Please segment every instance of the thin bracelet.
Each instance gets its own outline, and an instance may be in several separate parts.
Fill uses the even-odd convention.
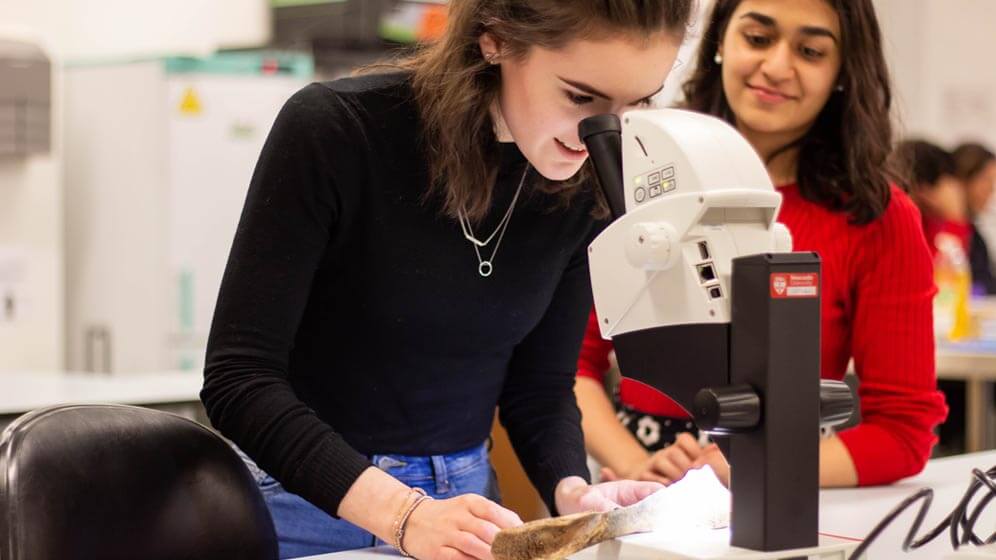
[[[424,501],[432,500],[433,496],[423,495],[418,497],[405,514],[402,519],[396,536],[397,542],[397,549],[401,555],[407,558],[413,558],[413,556],[405,550],[402,543],[405,535],[407,521],[416,508]]]
[[[413,496],[416,500],[419,495],[425,495],[424,489],[416,488],[408,488],[409,492],[405,497],[394,518],[391,529],[391,534],[396,537],[399,530],[401,521],[405,513],[411,505]]]
[[[405,550],[402,543],[405,533],[407,522],[414,511],[422,502],[434,499],[419,488],[415,488],[420,494],[399,520],[398,527],[395,537],[395,547],[402,556],[408,558],[413,558],[413,556]]]

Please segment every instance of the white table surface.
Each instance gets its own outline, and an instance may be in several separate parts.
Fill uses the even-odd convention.
[[[821,491],[820,532],[853,539],[861,539],[890,511],[903,499],[924,487],[934,488],[934,501],[921,530],[921,534],[932,528],[951,511],[969,485],[972,468],[988,469],[996,464],[996,451],[985,452],[932,460],[921,474],[889,486],[854,489],[834,489]],[[899,517],[871,546],[866,556],[867,560],[940,560],[952,552],[946,532],[924,547],[908,553],[901,552],[901,544],[915,516],[915,510],[911,509]],[[655,557],[647,552],[667,540],[664,536],[646,534],[627,537],[582,551],[573,557],[579,560],[608,560]],[[373,548],[307,557],[311,560],[379,560],[396,559],[400,556],[388,547]],[[996,528],[996,501],[978,523],[978,533],[984,538]]]
[[[921,474],[888,486],[854,489],[825,490],[821,492],[820,531],[846,537],[863,538],[877,522],[901,501],[923,487],[931,487],[934,491],[933,503],[918,537],[935,526],[953,509],[971,482],[971,468],[978,468],[984,471],[996,465],[996,450],[931,460]],[[894,522],[871,546],[868,556],[869,560],[912,559],[939,560],[952,551],[947,532],[922,548],[908,553],[901,553],[901,544],[915,516],[915,509],[910,509]],[[979,534],[985,538],[996,529],[996,502],[993,502],[977,524]]]
[[[200,372],[182,372],[130,373],[115,374],[50,372],[33,373],[19,372],[0,372],[0,415],[20,414],[37,408],[67,403],[107,403],[141,405],[153,405],[198,402],[203,379]]]

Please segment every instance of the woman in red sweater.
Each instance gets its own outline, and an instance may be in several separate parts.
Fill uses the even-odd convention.
[[[842,379],[852,358],[859,381],[861,424],[823,438],[820,445],[820,480],[823,487],[886,484],[921,471],[936,440],[933,430],[947,415],[943,395],[936,390],[931,306],[934,287],[931,262],[916,206],[891,180],[887,165],[892,139],[889,119],[891,95],[877,20],[870,0],[717,0],[699,50],[696,72],[684,87],[687,108],[722,117],[736,127],[759,153],[784,200],[779,218],[792,231],[795,251],[818,251],[823,261],[821,371],[824,378]],[[619,418],[601,384],[612,343],[600,339],[597,324],[590,322],[581,354],[576,388],[588,450],[603,466],[603,476],[656,480],[667,483],[681,478],[688,469],[708,462],[724,478],[729,470],[715,445],[699,446],[686,412],[660,394],[629,381],[621,385]]]

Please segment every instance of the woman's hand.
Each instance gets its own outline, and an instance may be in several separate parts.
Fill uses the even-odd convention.
[[[420,560],[492,560],[490,548],[496,534],[503,529],[523,524],[518,515],[479,495],[466,494],[454,498],[439,500],[425,500],[413,511],[407,522],[402,544],[405,550]]]
[[[555,490],[555,504],[559,514],[564,515],[575,513],[591,511],[607,511],[636,503],[664,487],[659,483],[655,482],[622,480],[590,485],[582,478],[575,476],[562,479]]]
[[[481,496],[469,494],[448,499],[422,501],[411,513],[406,523],[402,545],[406,551],[421,560],[492,560],[490,545],[499,530],[521,525],[522,521],[516,514]],[[343,498],[338,511],[341,518],[369,531],[385,542],[393,545],[395,540],[395,521],[413,499],[412,489],[380,469],[371,466],[360,475]]]
[[[611,481],[623,479],[651,481],[668,485],[681,479],[691,469],[709,464],[723,484],[729,486],[729,466],[718,446],[711,444],[702,448],[696,439],[688,433],[680,433],[673,444],[648,456],[647,460],[634,465],[633,468],[621,475],[607,468],[601,470],[601,480]]]
[[[729,487],[730,481],[730,466],[722,452],[716,444],[712,443],[703,448],[702,453],[699,458],[693,464],[693,468],[698,468],[708,464],[712,469],[720,481],[724,486]]]

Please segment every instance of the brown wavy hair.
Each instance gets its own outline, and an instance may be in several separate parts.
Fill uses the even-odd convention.
[[[489,210],[498,168],[498,150],[490,110],[500,91],[500,70],[483,59],[479,44],[480,35],[489,31],[500,44],[502,58],[524,58],[532,46],[557,50],[576,38],[595,39],[619,34],[646,39],[660,31],[670,32],[680,39],[685,35],[696,0],[454,0],[449,4],[446,30],[441,38],[391,66],[413,71],[413,87],[422,120],[423,144],[429,163],[431,187],[428,195],[442,194],[444,213],[455,218],[460,210],[471,220],[480,220]],[[594,175],[586,162],[581,171],[569,180],[558,182],[543,180],[537,187],[547,192],[560,192],[565,203]],[[605,202],[597,195],[603,214]]]
[[[849,214],[852,223],[867,224],[884,213],[890,199],[890,181],[901,182],[901,176],[889,162],[894,134],[890,114],[892,96],[889,75],[883,52],[880,28],[871,0],[824,0],[836,10],[840,21],[842,62],[838,82],[845,89],[833,93],[811,127],[804,136],[777,150],[768,160],[791,148],[799,147],[797,175],[800,192],[806,199]],[[698,52],[696,70],[683,87],[686,108],[714,115],[735,125],[735,117],[723,91],[720,65],[713,59],[725,34],[731,18],[741,0],[716,0]]]

